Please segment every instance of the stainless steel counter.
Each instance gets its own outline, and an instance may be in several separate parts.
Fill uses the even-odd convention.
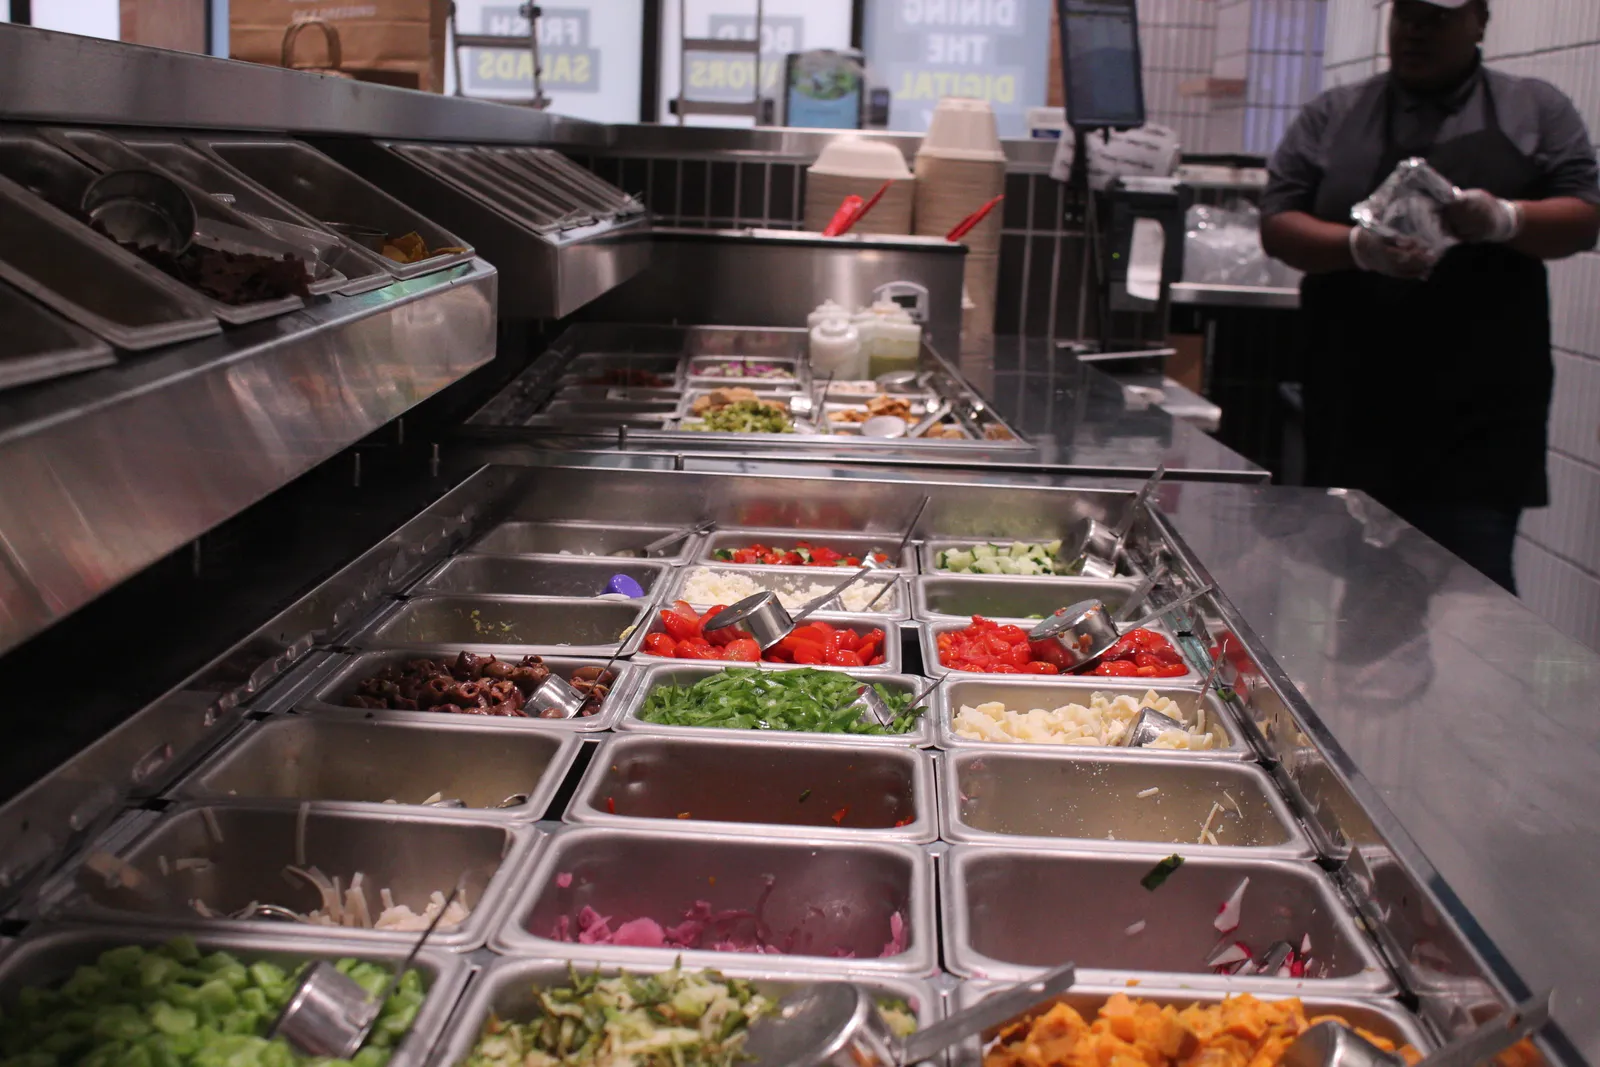
[[[962,354],[958,367],[971,383],[988,398],[1005,420],[1039,448],[1039,462],[1106,474],[1148,472],[1161,462],[1181,477],[1239,481],[1267,481],[1269,473],[1186,422],[1155,406],[1141,406],[1128,400],[1118,382],[1075,357],[1070,350],[1043,338],[997,337],[991,348]]]
[[[1502,957],[1502,981],[1512,972],[1532,988],[1556,988],[1556,1018],[1591,1063],[1600,1058],[1600,932],[1591,893],[1600,875],[1600,715],[1600,656],[1569,639],[1455,557],[1365,497],[1332,495],[1326,490],[1212,485],[1169,486],[1162,505],[1182,536],[1261,638],[1436,872],[1435,890],[1455,898]]]

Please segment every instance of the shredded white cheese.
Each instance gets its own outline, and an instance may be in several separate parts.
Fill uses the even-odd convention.
[[[797,578],[769,580],[763,585],[744,572],[697,567],[689,571],[678,596],[693,606],[706,608],[719,604],[727,605],[764,591],[773,591],[786,610],[795,611],[827,592],[851,573],[847,568],[838,568],[839,573],[827,581],[813,581]],[[841,597],[844,609],[851,612],[863,612],[872,604],[872,610],[880,611],[888,609],[894,594],[884,591],[888,583],[873,580],[870,576],[845,590]]]
[[[1115,746],[1131,726],[1142,707],[1150,707],[1187,725],[1184,730],[1168,729],[1146,749],[1206,750],[1218,746],[1219,737],[1190,725],[1175,701],[1158,696],[1152,689],[1141,699],[1125,693],[1111,698],[1100,692],[1093,693],[1087,706],[1073,702],[1054,709],[1010,710],[1002,702],[991,702],[975,706],[963,705],[951,721],[955,733],[962,738],[991,742],[1016,742],[1103,747]]]
[[[1151,787],[1137,793],[1136,798],[1147,798],[1161,793],[1159,787]]]

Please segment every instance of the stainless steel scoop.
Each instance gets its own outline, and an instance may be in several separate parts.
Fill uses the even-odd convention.
[[[1153,474],[1139,489],[1122,520],[1114,527],[1108,527],[1091,518],[1083,518],[1073,528],[1058,555],[1070,571],[1088,577],[1102,580],[1114,577],[1128,537],[1141,511],[1145,508],[1164,477],[1165,465],[1159,463]]]
[[[612,554],[612,558],[648,558],[667,546],[699,533],[713,529],[717,524],[716,519],[704,519],[692,524],[676,529],[638,549],[624,549]]]
[[[299,985],[268,1033],[268,1037],[282,1037],[305,1055],[349,1060],[359,1051],[380,1015],[384,1004],[459,894],[460,887],[456,886],[378,996],[369,995],[361,985],[339,971],[328,961],[319,961],[307,970]]]
[[[858,709],[860,721],[885,727],[891,726],[897,715],[871,683],[860,686],[855,699],[844,707]],[[906,706],[908,711],[912,710],[921,703],[951,675],[946,674],[932,682],[913,697],[912,701]]]
[[[1075,966],[1067,963],[1035,980],[1009,988],[902,1039],[893,1034],[880,1015],[869,991],[851,983],[819,983],[803,986],[781,999],[773,1011],[760,1017],[751,1025],[743,1051],[759,1067],[901,1067],[930,1059],[953,1044],[1013,1018],[1070,988],[1075,979]]]
[[[591,695],[586,693],[552,671],[530,696],[527,703],[529,717],[557,719],[571,719],[579,716]],[[621,645],[605,664],[597,678],[596,684],[605,677],[621,654]]]
[[[1075,670],[1091,665],[1103,655],[1127,632],[1153,623],[1175,610],[1213,591],[1215,585],[1207,585],[1172,601],[1147,616],[1120,628],[1103,602],[1097,599],[1085,600],[1061,609],[1036,625],[1028,634],[1035,658],[1055,663],[1064,670]]]
[[[1138,715],[1118,743],[1120,747],[1138,748],[1147,746],[1155,741],[1167,730],[1187,731],[1187,725],[1151,707],[1146,706],[1141,708]],[[1199,694],[1197,704],[1204,701],[1220,670],[1221,662],[1216,660],[1206,677]]]
[[[749,634],[764,651],[778,643],[814,612],[871,573],[884,567],[869,557],[867,562],[846,579],[803,605],[798,613],[791,616],[773,592],[764,591],[745,598],[719,612],[704,624],[702,632],[707,635],[729,629],[739,630]],[[889,556],[891,562],[901,558],[931,497],[924,496],[912,516],[899,543]]]
[[[197,214],[194,203],[181,185],[154,171],[130,169],[109,172],[96,179],[85,189],[81,203],[84,213],[116,241],[140,247],[153,247],[174,255],[182,254],[195,238]]]
[[[1115,621],[1121,624],[1132,618],[1160,582],[1166,578],[1168,571],[1167,565],[1163,562],[1153,567],[1143,580],[1137,585],[1115,614]]]
[[[1468,1033],[1452,1040],[1419,1062],[1415,1067],[1473,1067],[1490,1059],[1542,1027],[1549,1019],[1551,993],[1547,991],[1517,1005],[1508,1013],[1489,1020]],[[1399,1056],[1382,1050],[1349,1027],[1325,1020],[1309,1028],[1287,1047],[1280,1061],[1280,1067],[1404,1067],[1406,1061]]]

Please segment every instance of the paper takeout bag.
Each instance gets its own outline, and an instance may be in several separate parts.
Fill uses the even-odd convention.
[[[443,92],[448,0],[230,0],[230,53],[236,59],[280,66],[285,31],[295,22],[313,18],[324,20],[336,29],[342,51],[341,70],[357,79],[437,92]],[[328,66],[319,34],[303,34],[295,54],[296,66],[313,68]]]

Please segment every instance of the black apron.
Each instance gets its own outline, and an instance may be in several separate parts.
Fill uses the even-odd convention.
[[[1511,509],[1548,504],[1545,451],[1553,376],[1548,284],[1544,263],[1502,245],[1458,245],[1446,254],[1426,281],[1404,281],[1356,270],[1306,277],[1301,288],[1306,347],[1304,400],[1308,483],[1363,489],[1402,514],[1409,502],[1489,505]],[[1313,214],[1326,221],[1349,222],[1351,207],[1371,194],[1407,154],[1394,140],[1387,79],[1378,79],[1334,138]],[[1425,153],[1429,163],[1462,189],[1480,188],[1508,200],[1537,198],[1540,172],[1500,128],[1489,74],[1483,73],[1487,123],[1482,131],[1435,144]]]

